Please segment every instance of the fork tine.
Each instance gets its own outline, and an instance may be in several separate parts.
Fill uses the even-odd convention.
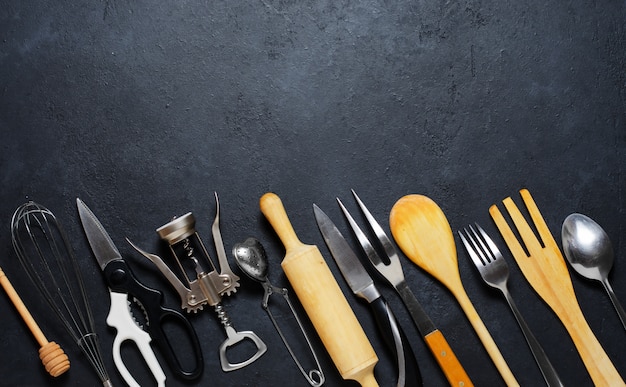
[[[481,237],[481,241],[483,241],[487,244],[486,249],[491,255],[494,260],[502,258],[502,254],[489,235],[485,231],[481,226],[475,223],[476,228],[480,234]]]
[[[480,267],[485,266],[485,262],[482,257],[477,254],[479,252],[475,248],[473,241],[471,236],[465,227],[462,232],[458,230],[458,234],[469,255],[475,266]],[[463,231],[467,236],[467,238],[463,235]],[[472,240],[472,242],[469,241]]]
[[[363,249],[371,263],[375,266],[381,264],[382,260],[369,240],[348,211],[339,198],[336,198],[337,201],[349,224]]]
[[[493,252],[488,249],[483,240],[476,231],[474,227],[470,225],[468,234],[471,238],[472,243],[475,249],[478,253],[481,258],[482,262],[486,265],[492,262],[496,259]],[[477,223],[476,226],[479,227]]]
[[[478,251],[481,253],[481,257],[485,264],[493,262],[496,258],[492,252],[488,248],[485,244],[483,240],[479,235],[475,228],[470,224],[469,228],[473,237],[473,242]]]
[[[511,197],[508,197],[502,201],[517,229],[522,240],[526,246],[530,255],[532,256],[534,252],[540,251],[542,247],[534,232],[525,218],[522,214],[517,206],[514,202]]]
[[[389,258],[392,263],[399,260],[398,254],[392,243],[380,225],[373,216],[358,196],[354,190],[351,191],[356,201],[362,212],[365,216],[371,228],[380,242],[386,254]]]
[[[521,189],[520,193],[525,204],[533,221],[538,232],[545,246],[551,245],[556,246],[555,240],[537,206],[533,198],[530,193],[527,189]]]
[[[492,205],[489,209],[490,214],[512,254],[516,257],[528,256],[528,255],[507,223],[499,209],[496,205]]]

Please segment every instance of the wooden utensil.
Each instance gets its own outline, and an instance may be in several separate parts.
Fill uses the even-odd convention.
[[[442,283],[450,290],[459,303],[505,382],[510,386],[515,386],[519,385],[495,343],[472,304],[461,282],[453,233],[443,212],[434,201],[424,195],[407,195],[398,200],[391,210],[390,217],[390,227],[392,234],[398,245],[407,257]]]
[[[369,341],[340,288],[316,245],[304,245],[298,238],[289,220],[280,198],[275,193],[267,193],[260,198],[260,208],[278,235],[285,247],[286,253],[281,265],[288,279],[333,361],[343,378],[355,380],[363,386],[378,386],[373,371],[378,359]]]
[[[624,382],[600,344],[586,321],[577,301],[567,266],[560,250],[528,190],[522,189],[520,193],[543,243],[543,247],[528,224],[518,208],[510,197],[503,200],[504,205],[517,229],[529,253],[527,254],[496,205],[491,206],[489,211],[498,228],[523,274],[533,288],[555,313],[564,325],[571,337],[593,381],[596,386],[611,386],[624,385]]]
[[[8,278],[0,267],[0,283],[29,329],[39,344],[40,345],[39,354],[41,360],[46,370],[51,376],[56,377],[66,372],[70,367],[69,359],[60,346],[54,342],[49,342],[12,285]]]

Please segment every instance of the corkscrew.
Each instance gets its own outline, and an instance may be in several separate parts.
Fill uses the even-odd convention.
[[[195,228],[195,218],[191,212],[176,218],[157,229],[157,233],[161,239],[168,243],[171,252],[186,285],[181,280],[159,256],[145,251],[128,241],[139,253],[153,262],[178,293],[181,299],[181,307],[188,313],[196,313],[206,305],[212,306],[225,330],[227,337],[220,346],[219,351],[222,369],[226,372],[242,368],[252,363],[265,353],[267,349],[266,345],[253,331],[236,331],[228,315],[221,302],[223,296],[236,292],[239,285],[239,277],[232,272],[229,265],[223,243],[219,226],[220,214],[218,196],[215,192],[216,206],[216,214],[212,229],[214,243],[219,265],[219,272],[211,259],[205,246]],[[256,353],[251,357],[243,362],[233,363],[229,361],[226,353],[228,348],[247,339],[253,342],[257,349]],[[200,254],[204,256],[203,260],[209,264],[211,269],[207,271],[199,259]]]

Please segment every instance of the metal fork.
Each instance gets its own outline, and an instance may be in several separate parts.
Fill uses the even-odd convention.
[[[409,312],[414,323],[446,377],[451,386],[466,387],[471,387],[473,384],[443,335],[436,327],[406,283],[402,268],[397,251],[384,231],[354,191],[351,191],[361,211],[366,218],[371,229],[375,234],[383,250],[388,262],[384,262],[364,233],[339,199],[337,201],[368,259],[374,267],[396,290]]]
[[[546,355],[543,349],[531,331],[514,302],[508,289],[509,268],[501,253],[493,241],[483,229],[476,223],[475,228],[471,226],[460,231],[458,233],[472,261],[478,270],[485,283],[501,291],[509,305],[521,329],[535,359],[548,386],[564,386],[553,366]]]

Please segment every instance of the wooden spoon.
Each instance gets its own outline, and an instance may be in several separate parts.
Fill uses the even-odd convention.
[[[449,224],[442,210],[434,201],[424,195],[407,195],[398,200],[391,210],[390,217],[390,228],[393,236],[399,247],[410,260],[444,284],[452,293],[458,301],[502,377],[509,387],[519,385],[495,343],[472,304],[462,284],[459,271],[454,237]]]

